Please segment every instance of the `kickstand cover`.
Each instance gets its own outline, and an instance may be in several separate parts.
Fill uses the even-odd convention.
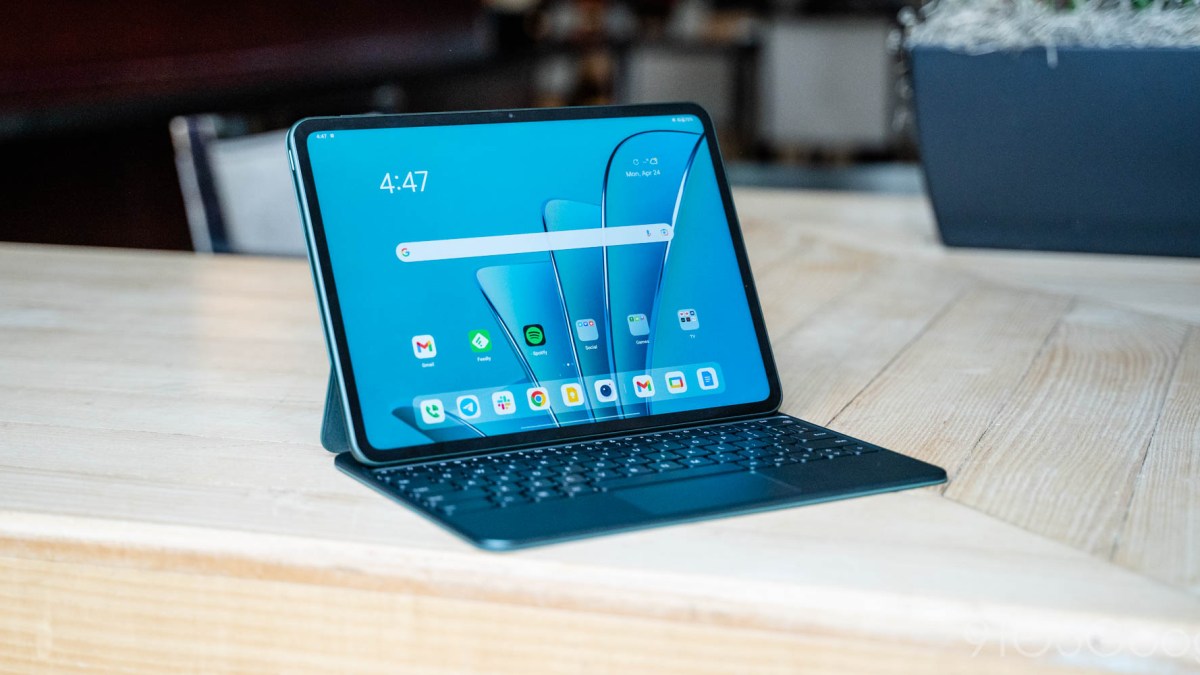
[[[322,445],[327,450],[334,453],[346,452],[350,450],[350,443],[349,434],[346,424],[345,406],[340,393],[336,378],[331,370],[327,388],[327,392],[321,434]]]

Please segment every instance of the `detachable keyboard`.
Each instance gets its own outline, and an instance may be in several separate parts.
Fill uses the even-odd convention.
[[[554,500],[581,499],[595,494],[719,474],[756,471],[770,467],[828,461],[843,457],[878,452],[879,448],[788,417],[776,417],[506,452],[492,455],[370,470],[370,476],[385,490],[445,517]]]

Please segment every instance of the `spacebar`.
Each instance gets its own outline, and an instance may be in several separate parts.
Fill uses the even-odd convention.
[[[659,473],[651,473],[621,478],[610,479],[596,484],[599,489],[607,491],[625,488],[672,481],[716,474],[747,471],[744,467],[733,464],[715,464],[711,465]]]

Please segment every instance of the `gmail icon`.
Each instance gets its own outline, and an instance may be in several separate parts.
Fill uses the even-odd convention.
[[[654,383],[652,377],[648,375],[640,375],[632,377],[632,387],[636,396],[640,398],[649,398],[654,396]]]
[[[436,344],[432,335],[425,334],[412,337],[412,344],[414,355],[419,359],[424,359],[433,358],[437,355]]]

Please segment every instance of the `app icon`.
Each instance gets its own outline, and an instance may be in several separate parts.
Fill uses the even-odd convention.
[[[445,418],[442,402],[440,399],[424,399],[417,404],[419,408],[422,420],[425,424],[435,424],[442,423]]]
[[[584,403],[582,387],[579,384],[573,383],[562,384],[560,391],[562,399],[565,405],[571,407],[582,405]]]
[[[489,330],[470,330],[468,338],[473,352],[486,352],[491,350],[492,346]]]
[[[437,353],[435,341],[432,335],[425,334],[412,337],[412,344],[414,355],[420,359],[426,359],[435,357]]]
[[[530,324],[523,327],[524,339],[527,345],[533,347],[543,346],[546,341],[543,328],[540,324]]]
[[[596,323],[593,319],[582,319],[575,322],[576,329],[579,340],[585,342],[598,340],[598,329]]]
[[[667,386],[667,391],[672,394],[679,394],[687,391],[687,383],[684,373],[680,371],[672,371],[665,374],[665,378]]]
[[[694,309],[682,309],[677,312],[678,321],[681,329],[686,330],[697,330],[699,327],[698,315]]]
[[[633,390],[636,396],[640,398],[648,398],[654,396],[654,383],[652,377],[648,375],[641,375],[632,377]]]
[[[595,381],[594,386],[596,394],[597,400],[601,402],[612,402],[617,400],[617,393],[615,381],[611,379],[601,379]]]
[[[540,387],[535,387],[527,389],[527,398],[529,405],[532,410],[544,410],[550,407],[550,401],[547,389]]]
[[[492,401],[495,413],[498,415],[508,415],[515,413],[515,400],[512,393],[508,391],[500,391],[492,393]]]
[[[633,336],[644,336],[649,334],[649,324],[645,314],[631,314],[627,316],[627,321],[630,332]]]
[[[474,395],[464,395],[457,398],[456,403],[458,410],[459,416],[465,419],[472,419],[477,417],[481,414],[479,399]]]
[[[719,384],[718,378],[715,369],[709,367],[698,369],[696,372],[700,388],[704,390],[710,390],[718,388]]]
[[[410,257],[411,253],[409,247],[401,247],[399,251],[401,257],[405,258]]]

